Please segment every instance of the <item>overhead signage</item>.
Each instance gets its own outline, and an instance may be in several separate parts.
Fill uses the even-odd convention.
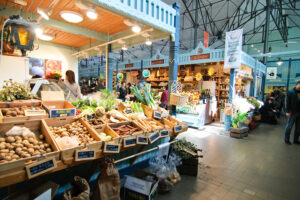
[[[119,79],[119,80],[123,79],[123,74],[122,73],[118,73],[117,75],[117,79]]]
[[[143,77],[145,77],[146,78],[150,76],[150,71],[146,69],[145,70],[144,69],[142,73]]]
[[[224,65],[224,69],[237,69],[241,68],[241,56],[242,52],[243,34],[243,29],[238,29],[238,30],[227,32],[226,31],[225,50]]]
[[[164,64],[164,59],[160,59],[158,60],[153,60],[151,61],[151,65],[155,65]]]
[[[191,55],[190,58],[191,61],[194,60],[209,59],[210,59],[210,54],[209,53],[207,54],[201,54],[195,55]]]
[[[267,68],[266,79],[273,80],[277,78],[277,67],[269,67]]]
[[[134,67],[134,63],[128,63],[130,64],[125,64],[125,68],[130,68]]]
[[[209,34],[206,30],[204,33],[204,47],[207,48],[208,48],[209,38]]]

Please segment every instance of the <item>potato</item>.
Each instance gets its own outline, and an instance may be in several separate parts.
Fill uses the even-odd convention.
[[[41,148],[40,147],[39,145],[34,145],[33,148],[37,150]]]
[[[18,136],[15,136],[15,140],[17,141],[18,140],[22,140],[22,137]]]
[[[11,156],[7,156],[4,158],[8,161],[11,161],[12,159],[12,157]]]
[[[42,145],[43,143],[44,142],[40,141],[39,140],[38,145]]]
[[[2,148],[1,153],[9,153],[9,149],[3,149]]]
[[[14,145],[9,145],[8,149],[11,150],[13,150],[15,148]]]
[[[15,138],[11,136],[7,136],[9,137],[6,137],[6,142],[13,143],[11,142],[15,142]]]
[[[18,151],[22,151],[22,148],[20,147],[18,147],[14,150],[17,152]]]
[[[28,153],[25,153],[25,158],[28,158],[32,156]]]
[[[16,117],[17,115],[17,111],[11,111],[11,116]]]
[[[28,152],[32,155],[33,154],[35,150],[32,148],[28,148]]]
[[[42,141],[44,139],[44,135],[42,134],[40,134],[39,137]]]
[[[35,139],[33,142],[34,145],[37,145],[38,143],[37,139],[36,141]]]
[[[5,138],[0,138],[0,143],[5,142]]]
[[[44,143],[44,147],[47,148],[50,146],[48,143]]]
[[[6,147],[6,145],[4,144],[0,144],[0,150],[7,148]]]
[[[0,160],[6,159],[5,158],[5,154],[1,153],[0,156]]]
[[[44,149],[46,147],[43,145],[39,145],[40,147],[40,149]]]
[[[16,140],[16,142],[14,143],[18,144],[22,144],[22,140]]]
[[[8,153],[13,154],[15,154],[15,152],[16,151],[12,150]]]
[[[21,158],[17,155],[14,155],[13,154],[12,159],[18,159]]]
[[[35,139],[34,138],[30,138],[28,139],[29,143],[34,143]]]
[[[30,143],[29,142],[27,139],[24,139],[22,142],[22,144],[26,145]]]
[[[46,151],[48,153],[52,151],[51,148],[47,148]]]
[[[27,146],[27,148],[33,148],[34,145],[33,144],[29,144],[25,146]]]

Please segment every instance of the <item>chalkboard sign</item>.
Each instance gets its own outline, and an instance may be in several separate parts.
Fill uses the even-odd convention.
[[[75,159],[75,161],[77,161],[92,160],[96,158],[96,157],[95,153],[96,154],[95,150],[76,150]]]
[[[159,139],[160,136],[159,131],[157,131],[155,132],[149,136],[149,140],[151,144],[152,143]]]
[[[160,133],[160,137],[168,137],[169,135],[169,131],[167,130],[161,130]]]
[[[30,179],[45,173],[52,170],[56,168],[56,160],[55,162],[54,158],[50,158],[52,159],[47,159],[27,166],[26,165],[26,169],[29,180]]]
[[[137,144],[146,145],[148,144],[148,138],[145,136],[138,136],[137,139]]]
[[[154,118],[161,119],[161,113],[156,111],[154,111]]]
[[[174,127],[174,132],[177,133],[181,131],[182,129],[182,125],[177,125],[175,126]]]
[[[124,147],[126,148],[127,147],[131,147],[136,145],[136,138],[124,138]]]
[[[119,153],[120,149],[120,145],[118,144],[113,144],[105,143],[104,149],[104,153]]]

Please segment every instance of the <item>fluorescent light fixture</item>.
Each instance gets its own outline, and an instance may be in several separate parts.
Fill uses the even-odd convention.
[[[86,13],[87,17],[93,20],[97,19],[98,15],[98,14],[95,9],[89,9]]]
[[[149,46],[152,45],[152,40],[151,42],[149,38],[148,37],[145,43],[145,44]]]
[[[254,46],[252,43],[251,45],[252,49]]]
[[[38,34],[37,37],[42,40],[47,41],[53,40],[54,37],[48,34],[45,34],[41,33],[43,34]]]
[[[72,11],[65,10],[65,11],[60,12],[60,16],[65,20],[68,22],[73,23],[78,23],[82,21],[83,20],[83,16],[80,14],[76,12]]]
[[[42,35],[43,34],[43,30],[41,28],[37,28],[35,29],[35,33],[38,37],[38,35]]]
[[[125,51],[129,49],[125,46],[127,45],[123,45],[122,47],[122,51],[123,49]]]
[[[280,58],[281,57],[279,57],[277,62],[275,63],[279,66],[281,66],[283,63]]]
[[[43,18],[47,20],[49,20],[49,16],[46,10],[41,8],[38,8],[37,11],[38,14]]]
[[[137,25],[133,25],[135,26],[131,26],[133,27],[131,28],[133,32],[138,33],[141,31],[141,27]]]

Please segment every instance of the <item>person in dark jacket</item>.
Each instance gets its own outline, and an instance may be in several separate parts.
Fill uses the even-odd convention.
[[[290,139],[290,135],[293,125],[295,124],[294,140],[294,144],[298,144],[299,146],[300,126],[300,81],[298,81],[296,85],[296,87],[289,91],[288,91],[286,99],[286,116],[289,117],[288,120],[288,122],[285,129],[285,143],[287,144],[291,144]]]
[[[126,83],[124,82],[122,82],[122,86],[119,90],[119,99],[122,99],[123,103],[125,100],[125,96],[126,98],[127,92]]]
[[[273,124],[277,124],[276,113],[274,101],[274,98],[272,97],[268,97],[266,101],[262,107],[261,106],[260,112],[262,116],[262,117],[261,121],[266,123]]]

